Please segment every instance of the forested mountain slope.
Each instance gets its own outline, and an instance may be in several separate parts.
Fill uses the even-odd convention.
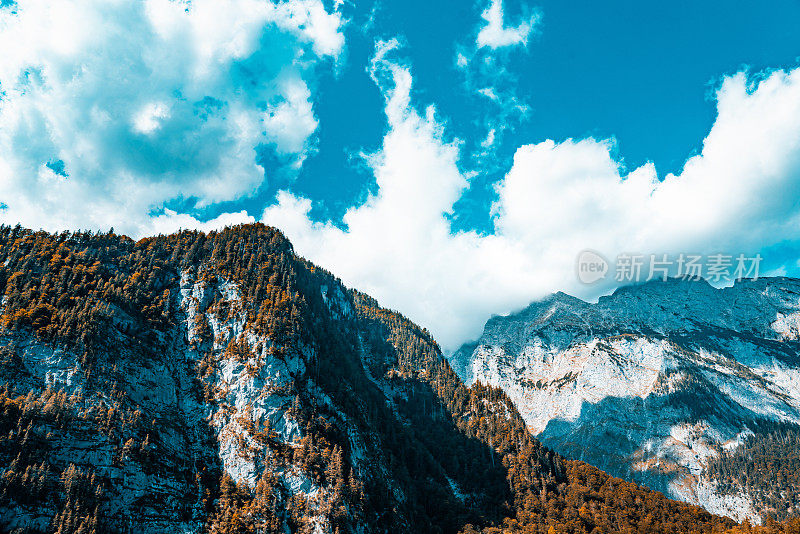
[[[709,532],[733,526],[732,522],[553,453],[532,437],[511,401],[500,389],[478,385],[468,388],[456,376],[429,334],[397,313],[380,308],[372,298],[344,287],[334,276],[295,255],[290,243],[276,230],[259,224],[240,226],[213,233],[185,232],[135,241],[113,234],[32,232],[21,228],[0,228],[0,528],[8,532],[252,532],[409,533],[474,531],[501,532]]]

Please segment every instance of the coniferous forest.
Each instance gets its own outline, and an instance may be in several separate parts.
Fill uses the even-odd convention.
[[[798,515],[800,508],[797,490],[800,486],[800,427],[793,424],[762,421],[754,430],[753,434],[747,437],[742,445],[730,451],[726,451],[711,460],[706,470],[708,475],[718,482],[723,492],[734,493],[735,489],[743,487],[756,498],[759,508],[765,516],[785,520]]]
[[[333,532],[486,533],[800,533],[800,521],[789,518],[797,503],[780,504],[783,487],[797,486],[797,459],[780,452],[799,449],[795,427],[772,426],[711,467],[723,482],[763,476],[777,476],[775,492],[762,498],[778,520],[756,527],[714,515],[549,451],[529,433],[514,406],[501,390],[481,385],[466,387],[457,377],[428,332],[364,294],[345,288],[334,275],[297,256],[288,240],[275,229],[256,223],[209,233],[189,231],[135,241],[111,232],[44,233],[17,227],[0,227],[0,530],[12,532],[145,532],[186,530],[219,533]]]

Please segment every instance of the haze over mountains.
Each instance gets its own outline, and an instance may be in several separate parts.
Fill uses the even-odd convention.
[[[478,342],[465,345],[449,359],[467,385],[477,382],[503,388],[516,405],[529,428],[544,444],[569,457],[579,458],[619,476],[637,481],[677,499],[702,505],[709,510],[741,520],[761,521],[766,512],[782,518],[798,513],[797,464],[800,415],[800,281],[789,277],[739,281],[732,287],[717,290],[705,282],[672,279],[621,288],[593,305],[559,292],[511,316],[491,318]],[[790,479],[779,476],[785,466],[771,456],[790,462]]]

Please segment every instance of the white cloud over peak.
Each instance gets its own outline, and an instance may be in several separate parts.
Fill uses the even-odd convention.
[[[538,21],[538,16],[534,14],[523,20],[516,26],[506,26],[504,20],[504,13],[502,0],[490,0],[490,4],[481,15],[485,22],[475,39],[478,48],[487,47],[494,49],[518,45],[526,46],[530,35]]]
[[[278,203],[265,209],[263,219],[286,233],[300,253],[331,269],[347,283],[373,294],[384,303],[401,310],[427,326],[431,326],[449,342],[462,333],[464,320],[472,324],[483,317],[484,309],[476,310],[469,306],[475,299],[500,306],[505,296],[492,293],[497,288],[485,279],[504,268],[492,258],[501,253],[511,271],[520,272],[521,265],[513,266],[502,241],[481,237],[471,232],[452,235],[447,216],[469,183],[457,166],[459,154],[458,142],[444,140],[444,131],[433,106],[420,113],[410,103],[412,77],[408,67],[389,59],[397,46],[396,42],[380,43],[370,71],[384,92],[389,129],[380,151],[367,157],[379,189],[362,204],[348,209],[343,219],[346,231],[332,224],[313,222],[308,218],[311,201],[285,192],[279,194]]]
[[[264,212],[263,219],[285,231],[299,253],[335,272],[347,283],[374,295],[383,305],[398,309],[431,331],[447,350],[477,336],[483,323],[493,314],[513,311],[557,289],[588,297],[610,289],[614,281],[591,287],[581,285],[574,274],[576,256],[586,248],[596,249],[612,260],[620,253],[753,253],[784,241],[800,240],[800,119],[800,70],[774,72],[755,82],[742,73],[726,78],[717,91],[718,118],[705,140],[701,153],[687,160],[683,172],[659,179],[652,163],[627,172],[613,156],[614,140],[549,140],[519,147],[507,175],[496,185],[497,198],[491,209],[495,230],[489,235],[452,230],[448,216],[468,185],[468,174],[460,169],[460,142],[447,139],[445,127],[432,106],[419,113],[410,100],[411,68],[391,58],[397,43],[380,43],[371,71],[385,94],[388,130],[380,150],[367,158],[379,188],[360,205],[348,209],[342,227],[310,220],[311,201],[285,192]]]
[[[50,229],[114,227],[135,235],[150,233],[170,215],[187,223],[179,214],[161,209],[170,200],[192,201],[198,208],[252,194],[268,177],[256,160],[258,149],[273,150],[287,161],[299,163],[314,146],[313,135],[317,128],[310,84],[313,66],[330,57],[334,62],[344,46],[340,14],[326,11],[321,0],[294,0],[274,3],[261,0],[236,0],[231,2],[156,0],[133,2],[118,0],[67,0],[60,2],[19,1],[0,10],[0,199],[6,207],[0,213],[0,221]],[[163,213],[157,221],[147,215],[154,210]]]
[[[255,218],[249,215],[243,210],[239,212],[229,213],[225,213],[213,219],[206,221],[201,221],[187,214],[182,214],[172,210],[166,209],[163,213],[152,218],[150,224],[150,234],[168,234],[176,232],[182,229],[194,229],[207,232],[233,225],[255,223]]]

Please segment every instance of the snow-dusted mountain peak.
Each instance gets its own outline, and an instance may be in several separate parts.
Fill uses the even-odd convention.
[[[735,448],[756,423],[763,420],[800,423],[800,280],[783,277],[742,281],[720,290],[701,280],[670,279],[621,288],[591,304],[560,292],[534,303],[517,313],[489,319],[480,340],[463,346],[450,359],[455,369],[467,383],[479,382],[503,388],[516,403],[530,429],[556,451],[592,463],[619,476],[635,479],[671,495],[737,518],[755,517],[748,496],[724,494],[702,475],[707,462],[725,449]]]

